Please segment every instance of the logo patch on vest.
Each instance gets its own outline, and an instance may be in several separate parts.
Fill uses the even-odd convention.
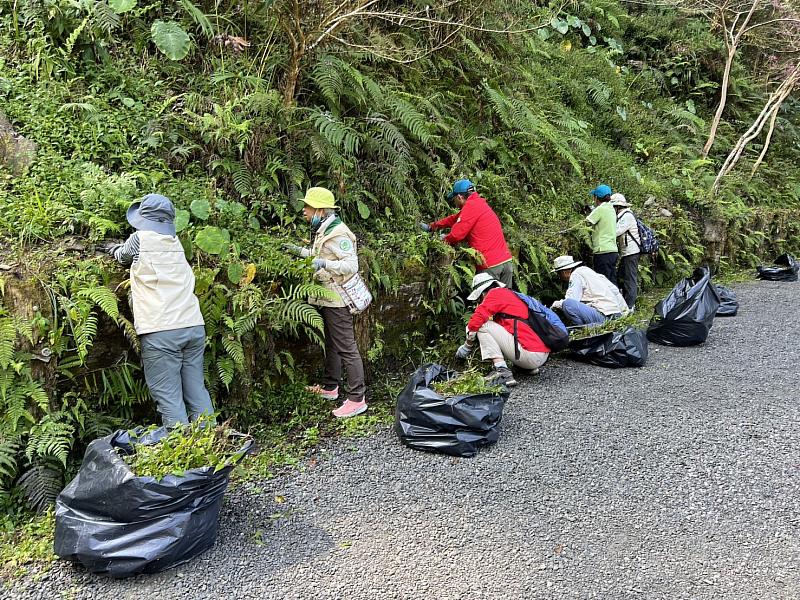
[[[347,252],[351,250],[352,249],[352,245],[350,241],[347,239],[345,239],[341,241],[339,245],[341,250]]]

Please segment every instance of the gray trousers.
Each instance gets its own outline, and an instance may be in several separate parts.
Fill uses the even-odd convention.
[[[494,278],[503,283],[510,289],[512,288],[513,275],[514,271],[513,262],[514,261],[510,260],[506,262],[486,269],[485,272],[491,274]]]
[[[324,322],[325,348],[325,369],[322,385],[325,389],[334,389],[340,385],[342,377],[342,365],[346,368],[348,383],[348,399],[359,402],[364,400],[366,389],[363,363],[355,340],[353,318],[347,307],[321,307],[320,311]]]
[[[635,306],[638,294],[638,266],[640,253],[622,257],[619,264],[618,275],[619,285],[623,296],[629,308],[634,308]]]
[[[150,333],[140,336],[144,374],[151,396],[155,401],[164,425],[170,427],[179,424],[185,424],[203,414],[213,414],[214,410],[209,394],[204,384],[204,360],[205,332],[204,325]]]

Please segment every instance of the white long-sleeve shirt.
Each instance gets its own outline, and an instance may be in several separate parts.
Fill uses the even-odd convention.
[[[571,274],[567,291],[564,299],[572,299],[588,305],[605,315],[624,314],[628,312],[627,304],[617,288],[604,276],[597,273],[588,267],[579,265]]]
[[[641,243],[639,231],[635,216],[630,209],[625,209],[617,216],[616,231],[620,255],[622,257],[640,253],[640,243]]]

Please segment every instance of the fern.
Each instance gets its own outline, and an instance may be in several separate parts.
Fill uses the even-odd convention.
[[[224,357],[217,361],[217,372],[220,379],[227,389],[232,382],[235,374],[235,365],[234,360],[228,357]]]
[[[37,421],[30,411],[28,405],[29,391],[32,389],[20,381],[20,377],[10,370],[0,370],[0,404],[6,429],[14,434],[20,431],[19,423],[24,420],[32,424]]]
[[[341,150],[352,156],[357,153],[360,146],[360,137],[357,131],[356,131],[329,113],[318,113],[315,119],[314,125],[323,138],[335,148]]]
[[[12,361],[17,334],[17,329],[13,319],[6,317],[0,318],[0,369],[7,369]]]
[[[65,467],[69,453],[73,443],[74,426],[61,420],[64,416],[60,413],[52,413],[47,415],[38,423],[30,429],[26,450],[26,456],[29,461],[39,458],[44,459],[51,458],[57,460]]]
[[[227,353],[238,367],[242,367],[244,364],[245,356],[243,347],[241,341],[229,336],[224,336],[221,341],[223,347]]]
[[[253,179],[247,167],[241,163],[236,162],[232,172],[232,177],[235,190],[244,198],[252,194],[253,192]]]
[[[63,476],[61,472],[42,465],[37,465],[25,472],[19,479],[17,483],[29,508],[39,513],[43,513],[52,506],[63,487]]]
[[[92,287],[79,290],[77,294],[79,297],[88,298],[113,320],[117,321],[119,317],[118,299],[115,293],[110,289],[106,287]]]
[[[107,34],[109,34],[120,25],[120,16],[105,2],[100,1],[94,3],[93,14],[95,24]]]
[[[13,479],[17,471],[17,456],[20,449],[19,439],[15,438],[0,436],[0,479]]]
[[[605,109],[609,108],[612,94],[610,88],[603,82],[593,77],[589,77],[587,84],[587,93],[590,99],[598,108]]]
[[[390,96],[387,100],[386,104],[394,115],[407,130],[420,142],[424,145],[428,144],[432,138],[426,118],[409,102],[399,97]]]

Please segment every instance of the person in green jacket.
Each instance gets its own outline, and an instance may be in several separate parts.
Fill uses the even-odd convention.
[[[592,227],[592,238],[593,268],[595,272],[604,276],[616,286],[617,285],[616,266],[618,255],[616,236],[616,212],[611,203],[612,189],[608,185],[602,184],[590,192],[595,199],[595,207],[586,219]]]

